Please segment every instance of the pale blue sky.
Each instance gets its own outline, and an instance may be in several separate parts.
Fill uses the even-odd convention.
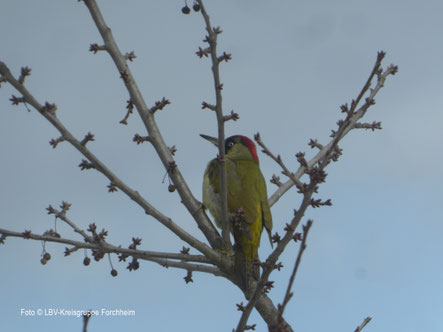
[[[240,113],[240,121],[227,123],[227,135],[240,133],[252,137],[258,130],[266,144],[293,168],[298,167],[293,154],[302,150],[312,155],[306,143],[313,137],[324,143],[341,115],[338,106],[355,98],[367,78],[379,50],[387,51],[384,67],[393,62],[400,67],[398,75],[390,77],[366,118],[367,122],[382,121],[382,132],[355,131],[344,139],[342,159],[328,168],[329,177],[317,197],[332,199],[334,206],[308,212],[306,216],[315,220],[294,288],[295,295],[288,307],[285,316],[297,331],[353,331],[367,315],[374,318],[364,331],[440,332],[441,328],[443,281],[443,253],[441,148],[443,53],[442,1],[373,0],[308,1],[207,1],[206,5],[214,25],[220,25],[224,31],[219,40],[219,50],[232,53],[233,60],[221,67],[226,113],[232,109]],[[56,102],[60,119],[79,138],[91,130],[97,138],[89,147],[120,177],[193,235],[202,238],[191,217],[187,215],[176,193],[171,195],[161,181],[165,172],[150,145],[136,146],[131,140],[135,133],[145,134],[137,114],[132,116],[127,127],[119,124],[124,115],[128,95],[108,54],[91,55],[88,45],[102,42],[85,6],[77,1],[33,0],[3,0],[0,16],[0,58],[17,74],[23,65],[33,69],[25,84],[39,101]],[[64,246],[46,244],[53,258],[45,267],[40,264],[41,243],[9,238],[0,248],[1,282],[0,320],[4,331],[81,331],[81,318],[22,317],[19,309],[57,308],[70,309],[136,309],[136,317],[94,317],[89,332],[133,330],[152,331],[232,331],[240,316],[234,303],[245,301],[240,292],[223,279],[194,273],[194,284],[184,285],[185,272],[142,262],[139,271],[130,273],[112,257],[119,276],[112,279],[107,259],[84,268],[82,252],[63,258]],[[0,90],[0,227],[20,231],[27,229],[40,233],[53,226],[55,220],[44,211],[49,204],[56,206],[63,200],[73,203],[69,217],[84,229],[91,221],[109,231],[109,242],[128,246],[133,235],[143,238],[142,249],[178,252],[184,244],[121,193],[107,194],[108,181],[95,171],[79,172],[80,154],[64,142],[54,151],[47,142],[59,135],[39,113],[10,105],[11,87],[3,84]],[[129,65],[149,105],[165,95],[173,103],[156,116],[167,144],[177,146],[177,162],[195,195],[200,198],[202,177],[207,161],[215,156],[216,150],[199,137],[200,133],[216,135],[215,114],[200,109],[201,101],[214,101],[209,60],[201,60],[193,53],[203,44],[204,28],[200,14],[182,15],[183,1],[99,1],[104,16],[123,52],[134,50],[138,58]],[[273,207],[274,229],[280,233],[301,199],[294,189]],[[278,286],[269,294],[276,303],[281,302],[298,247],[293,245],[283,256],[284,270],[271,276]],[[280,170],[270,159],[260,153],[262,171],[267,179]],[[66,225],[58,224],[58,231],[65,237],[78,238]],[[250,320],[261,331],[267,330],[260,317],[254,313]],[[263,259],[270,251],[269,244],[263,244],[260,255]],[[270,195],[276,188],[269,183]]]

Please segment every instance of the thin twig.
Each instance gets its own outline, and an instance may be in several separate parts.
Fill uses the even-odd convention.
[[[374,77],[373,73],[376,73],[377,79],[377,83],[373,89],[369,89],[369,95],[366,99],[367,102],[358,109],[358,111],[353,111],[352,117],[349,119],[350,125],[343,129],[341,134],[331,139],[329,143],[321,148],[317,154],[307,163],[307,167],[312,167],[325,157],[340,140],[345,136],[354,128],[354,124],[364,116],[369,107],[373,105],[375,97],[382,87],[383,87],[386,80],[389,75],[394,75],[398,72],[398,67],[393,65],[388,66],[384,72],[380,73],[376,72],[375,68],[381,69],[381,60],[377,56],[377,60],[372,71],[371,72],[370,77]],[[269,203],[272,207],[294,184],[293,179],[289,179],[276,190],[269,198]],[[294,174],[293,172],[293,177],[298,180],[302,177],[305,171],[306,167],[300,166]],[[354,110],[358,107],[357,103],[354,103]],[[364,89],[367,85],[366,83],[362,90],[368,91]]]
[[[64,213],[55,209],[51,206],[47,209],[51,215],[52,214],[53,214],[58,218],[62,220],[71,227],[74,231],[82,236],[86,242],[93,242],[93,238],[89,236],[86,232],[82,230],[73,222],[66,216],[66,213]]]
[[[211,274],[215,276],[221,276],[226,277],[226,274],[222,272],[217,268],[213,266],[200,264],[192,264],[185,262],[181,262],[169,260],[169,259],[154,258],[150,260],[154,262],[155,262],[162,266],[166,268],[170,267],[183,269],[189,271],[195,272],[199,272]]]
[[[283,170],[283,173],[291,179],[296,186],[296,187],[300,189],[303,188],[302,183],[293,175],[295,174],[289,171],[289,170],[283,162],[280,156],[281,155],[276,156],[272,153],[262,141],[259,133],[253,136],[259,146],[263,149],[262,151],[277,163],[278,163]]]
[[[308,220],[307,224],[303,228],[303,236],[302,241],[300,245],[299,250],[293,271],[291,275],[285,296],[281,306],[279,308],[279,321],[281,321],[286,307],[293,295],[291,291],[295,278],[297,272],[301,261],[302,256],[306,247],[306,243],[308,234],[313,222],[312,220]]]
[[[233,248],[230,240],[230,236],[228,214],[227,191],[227,176],[225,160],[225,145],[224,147],[225,136],[224,127],[225,119],[223,115],[222,92],[221,94],[223,84],[221,84],[219,68],[220,60],[217,55],[217,39],[218,35],[222,31],[218,28],[213,28],[210,21],[210,18],[205,8],[202,0],[197,0],[200,6],[202,15],[206,25],[206,29],[208,33],[205,40],[209,45],[212,64],[212,71],[213,75],[216,100],[215,110],[218,128],[218,143],[219,155],[221,184],[220,189],[221,202],[222,234],[224,245],[229,250]]]
[[[366,325],[370,322],[372,318],[370,317],[366,317],[368,318],[365,318],[361,325],[356,328],[354,332],[361,332]]]
[[[155,262],[166,267],[172,267],[199,272],[211,273],[217,276],[223,275],[223,273],[217,268],[210,265],[194,264],[188,262],[193,262],[211,264],[211,263],[205,256],[174,253],[157,252],[123,248],[120,246],[116,246],[102,241],[98,243],[82,242],[64,238],[45,235],[40,235],[27,232],[23,232],[21,233],[3,229],[0,229],[0,233],[6,237],[15,237],[40,241],[66,244],[74,247],[76,252],[79,249],[87,249],[99,251],[105,253],[109,253],[120,254],[133,257],[144,260]]]
[[[347,113],[345,120],[339,122],[339,130],[332,135],[333,139],[329,148],[327,152],[319,162],[321,168],[324,168],[327,164],[331,155],[334,151],[338,143],[346,134],[348,132],[354,128],[354,126],[358,119],[355,118],[357,108],[363,96],[366,94],[370,87],[373,79],[376,75],[382,71],[381,64],[383,59],[386,53],[382,51],[378,52],[376,61],[368,79],[359,94],[356,100],[352,100],[350,110],[346,104],[341,107],[342,111]],[[365,101],[365,102],[360,108],[360,110],[364,110],[362,117],[369,107],[375,104],[374,98],[370,95]]]
[[[87,329],[89,321],[92,316],[93,315],[89,312],[85,314],[83,314],[82,318],[83,316],[83,332],[87,332]]]

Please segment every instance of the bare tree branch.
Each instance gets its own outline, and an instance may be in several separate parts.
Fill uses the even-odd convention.
[[[290,172],[289,170],[283,162],[280,156],[281,155],[276,156],[268,149],[261,139],[260,135],[258,132],[254,137],[255,140],[259,146],[264,150],[261,151],[273,159],[277,164],[279,164],[283,171],[282,173],[290,178],[296,186],[297,188],[302,189],[303,187],[302,183],[295,177],[294,173]]]
[[[153,258],[151,260],[166,268],[171,267],[183,269],[189,271],[207,273],[212,274],[215,276],[221,276],[226,277],[226,274],[221,271],[216,267],[207,265],[199,264],[192,264],[185,262],[172,261],[172,260],[158,258],[158,259]]]
[[[146,213],[152,216],[169,229],[181,239],[213,260],[219,262],[226,261],[222,256],[178,226],[173,220],[163,214],[146,201],[139,193],[128,186],[119,178],[105,165],[84,145],[73,136],[63,125],[56,115],[55,111],[56,105],[47,103],[43,106],[33,97],[26,88],[15,79],[5,64],[0,61],[0,72],[4,78],[22,94],[25,102],[31,105],[43,115],[61,134],[65,141],[70,143],[81,153],[87,158],[96,170],[100,172],[108,178],[114,186],[121,190],[134,201],[143,208]]]
[[[396,73],[397,68],[391,65],[384,73],[381,70],[381,62],[384,56],[384,52],[379,52],[376,62],[368,80],[357,98],[357,102],[353,101],[351,105],[351,109],[347,109],[347,116],[339,128],[339,130],[329,144],[321,148],[317,142],[316,146],[321,150],[309,163],[304,159],[304,155],[298,156],[301,165],[296,173],[291,173],[282,160],[280,156],[276,157],[264,144],[261,140],[259,135],[254,136],[257,142],[262,148],[264,152],[279,164],[283,168],[283,173],[291,179],[285,184],[280,186],[276,193],[280,191],[282,195],[286,192],[281,189],[285,187],[291,188],[295,183],[304,197],[300,208],[296,213],[294,218],[287,229],[287,233],[279,242],[277,247],[270,255],[267,260],[261,277],[257,284],[254,292],[244,312],[245,319],[241,320],[238,327],[241,329],[246,325],[247,318],[258,300],[263,288],[266,284],[280,255],[290,241],[308,206],[312,204],[312,194],[317,190],[317,183],[324,182],[324,177],[319,180],[313,179],[312,170],[316,163],[320,167],[315,171],[320,174],[329,162],[337,148],[337,143],[352,129],[354,125],[365,113],[370,106],[374,103],[373,99],[375,95],[383,85],[385,80],[388,75]],[[376,74],[378,78],[378,82],[376,88],[371,90],[371,94],[366,100],[365,104],[361,106],[358,112],[354,112],[364,94],[368,91],[371,81]],[[311,181],[310,186],[305,186],[298,180],[306,173],[310,173]],[[287,322],[277,320],[267,324],[272,327],[282,325],[287,329]],[[323,203],[319,202],[319,205],[330,205],[330,200]],[[269,200],[272,205],[272,197],[279,197],[274,194]],[[290,182],[289,186],[286,184]]]
[[[330,153],[332,147],[337,145],[337,143],[353,129],[355,124],[365,115],[367,110],[375,103],[374,98],[383,86],[386,80],[389,75],[394,75],[398,72],[398,67],[393,65],[388,66],[386,70],[382,72],[381,65],[381,60],[379,55],[372,71],[370,77],[359,95],[358,102],[364,94],[369,90],[369,95],[366,99],[365,104],[360,107],[357,112],[355,110],[359,103],[354,101],[352,115],[348,120],[348,125],[343,128],[341,134],[333,138],[327,145],[323,146],[315,156],[307,163],[307,167],[312,167],[325,157],[326,154]],[[280,186],[269,198],[270,205],[273,206],[294,184],[294,180],[290,179]],[[305,166],[300,166],[293,175],[294,178],[298,180],[303,176],[306,168]],[[377,75],[377,83],[373,89],[369,89],[372,79]],[[384,52],[380,52],[384,57]]]
[[[103,241],[99,242],[81,242],[69,239],[47,235],[32,234],[29,230],[21,233],[2,229],[0,229],[0,234],[3,235],[3,243],[6,237],[15,237],[40,241],[65,244],[72,246],[75,249],[69,250],[70,253],[79,249],[87,249],[99,251],[105,253],[109,253],[120,254],[140,259],[154,262],[165,267],[172,267],[199,272],[211,273],[217,276],[221,276],[224,275],[219,269],[211,265],[193,264],[188,262],[193,262],[211,264],[211,263],[205,256],[173,253],[157,252],[123,248],[120,246],[116,246]]]
[[[240,118],[238,113],[236,113],[232,110],[230,114],[223,117],[223,118],[225,122],[228,121],[232,120],[235,121],[239,120],[239,118]]]
[[[354,332],[361,332],[366,325],[370,322],[372,318],[370,317],[366,317],[368,318],[365,318],[361,325],[356,328]]]
[[[279,306],[279,321],[281,321],[286,307],[293,295],[291,291],[295,278],[295,276],[298,270],[304,250],[306,249],[306,243],[308,234],[313,222],[309,219],[306,225],[307,226],[303,226],[303,236],[302,241],[299,248],[299,252],[297,256],[293,271],[290,278],[285,296],[281,306]]]
[[[133,110],[134,106],[131,99],[130,98],[127,102],[127,107],[126,105],[127,112],[125,116],[120,122],[122,124],[126,125],[128,124],[127,121],[132,113],[133,113]]]
[[[83,316],[83,332],[87,332],[87,329],[89,321],[92,316],[93,315],[89,312],[85,314],[83,314],[82,318]]]
[[[75,232],[79,234],[84,238],[85,242],[93,242],[93,238],[86,234],[86,232],[82,230],[74,223],[68,218],[66,216],[66,209],[62,211],[55,210],[51,205],[47,208],[48,214],[53,214],[58,218],[62,220],[72,228]],[[62,206],[64,205],[63,203]]]
[[[217,55],[217,41],[218,35],[222,32],[219,27],[212,28],[210,18],[206,11],[202,0],[197,0],[206,25],[206,29],[208,33],[204,41],[209,44],[209,49],[207,51],[211,56],[214,85],[216,100],[215,111],[217,119],[218,131],[218,139],[219,159],[221,172],[220,176],[221,186],[220,190],[221,202],[222,234],[224,245],[228,250],[232,249],[232,245],[230,239],[230,230],[228,216],[227,189],[227,175],[225,161],[225,148],[224,143],[225,139],[224,126],[225,119],[223,115],[222,92],[223,85],[220,80],[219,63],[224,60],[228,61],[228,55],[220,59]]]
[[[137,258],[149,260],[149,259],[153,258],[174,259],[182,261],[205,263],[210,264],[211,262],[204,256],[200,255],[196,255],[173,253],[159,252],[129,249],[112,245],[106,242],[84,242],[47,235],[41,235],[25,232],[18,232],[2,229],[0,229],[0,234],[2,234],[6,237],[15,237],[34,240],[65,244],[70,245],[79,249],[85,249],[98,250],[107,253],[123,254],[129,256],[137,256]]]
[[[104,41],[106,50],[113,60],[129,93],[130,98],[137,110],[149,134],[150,141],[160,158],[165,168],[168,172],[180,196],[182,202],[196,221],[199,227],[213,248],[222,248],[222,240],[218,232],[203,210],[200,202],[196,200],[185,181],[178,167],[175,162],[171,153],[162,136],[154,118],[154,114],[147,105],[140,91],[128,66],[125,57],[119,49],[113,37],[111,30],[107,25],[95,0],[84,0],[84,1]],[[171,170],[169,165],[175,165],[175,167]]]
[[[381,122],[377,122],[375,121],[371,123],[355,123],[354,128],[357,129],[364,129],[368,130],[369,129],[373,131],[377,129],[377,130],[381,130],[382,129],[381,124]]]

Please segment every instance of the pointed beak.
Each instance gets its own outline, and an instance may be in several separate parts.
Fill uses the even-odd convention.
[[[207,140],[213,144],[218,147],[218,140],[217,138],[202,134],[200,134],[201,137]]]

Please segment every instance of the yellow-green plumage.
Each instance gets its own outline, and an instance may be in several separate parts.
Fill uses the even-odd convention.
[[[258,259],[258,250],[263,227],[268,231],[270,237],[272,226],[272,218],[267,197],[266,182],[260,170],[254,143],[244,136],[234,136],[227,139],[225,144],[228,193],[227,191],[228,208],[231,230],[234,236],[235,244],[236,265],[241,275],[244,280],[250,272],[254,278],[259,279],[259,268],[253,265],[254,260]],[[220,164],[218,159],[210,161],[205,172],[203,184],[203,204],[212,214],[218,227],[221,228],[220,191]],[[243,268],[238,266],[243,264]]]

